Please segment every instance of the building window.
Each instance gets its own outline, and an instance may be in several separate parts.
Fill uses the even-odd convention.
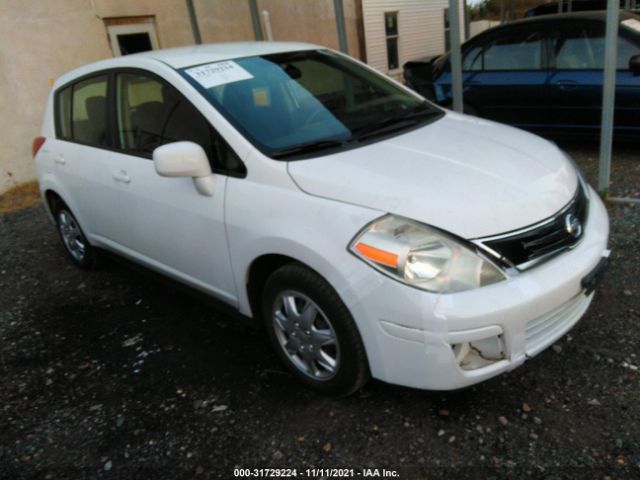
[[[449,9],[445,7],[444,12],[444,25],[445,47],[445,52],[449,51],[450,49],[450,26]]]
[[[398,32],[398,12],[385,12],[385,31],[387,50],[387,56],[388,70],[394,70],[399,68]]]
[[[156,49],[158,48],[158,44],[153,17],[131,17],[125,18],[106,19],[105,21],[110,42],[114,56],[121,56]]]

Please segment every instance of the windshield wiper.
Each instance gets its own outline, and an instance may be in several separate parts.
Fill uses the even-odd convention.
[[[405,114],[388,117],[377,123],[372,125],[367,125],[356,130],[353,139],[356,141],[361,141],[373,136],[382,135],[417,124],[429,118],[442,115],[442,111],[422,109],[418,111],[409,112]]]
[[[404,114],[388,117],[377,123],[372,125],[366,125],[354,131],[352,136],[344,140],[332,139],[314,141],[275,151],[269,156],[274,159],[280,159],[324,150],[344,147],[376,135],[381,135],[416,124],[431,117],[442,115],[442,111],[436,110],[421,108],[417,111],[411,110]]]
[[[277,150],[269,156],[274,159],[279,159],[302,154],[310,153],[321,150],[341,147],[345,145],[347,141],[331,139],[333,140],[323,140],[315,141],[280,150]]]

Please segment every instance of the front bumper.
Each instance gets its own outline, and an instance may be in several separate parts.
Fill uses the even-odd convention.
[[[582,281],[608,253],[607,246],[609,228],[606,210],[596,193],[592,191],[588,221],[581,243],[547,262],[497,284],[474,290],[452,294],[436,295],[408,287],[375,272],[376,277],[363,278],[355,284],[351,293],[345,293],[350,308],[362,334],[373,377],[387,382],[411,387],[434,390],[448,390],[466,387],[517,367],[552,344],[574,326],[586,311],[593,298],[593,293],[585,291]],[[502,339],[504,358],[476,369],[462,369],[451,346],[497,336]]]

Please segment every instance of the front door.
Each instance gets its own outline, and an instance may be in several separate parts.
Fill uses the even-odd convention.
[[[464,76],[464,102],[476,110],[481,116],[501,122],[526,128],[538,128],[547,121],[546,111],[549,105],[547,80],[550,74],[545,65],[545,30],[517,29],[509,29],[489,38],[487,42],[477,45],[466,52],[463,64]]]
[[[224,224],[224,202],[227,176],[216,173],[214,196],[204,196],[198,193],[191,178],[168,178],[159,176],[155,170],[151,152],[158,146],[176,141],[192,141],[204,147],[215,168],[220,152],[220,139],[200,112],[174,88],[152,75],[138,72],[116,73],[115,115],[116,119],[115,142],[122,152],[112,155],[111,176],[119,191],[118,208],[125,227],[117,246],[121,252],[157,270],[228,302],[234,304],[237,298],[234,286]]]

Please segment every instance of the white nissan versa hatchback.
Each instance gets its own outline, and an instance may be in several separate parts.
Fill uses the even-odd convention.
[[[261,320],[278,355],[296,377],[318,391],[345,394],[358,389],[370,376],[387,382],[424,389],[458,389],[515,368],[557,340],[584,315],[607,260],[608,217],[602,202],[583,180],[570,159],[552,143],[513,128],[443,110],[363,64],[337,52],[307,44],[266,42],[210,45],[148,52],[99,62],[63,75],[55,84],[34,150],[43,198],[72,262],[85,269],[95,266],[100,249],[112,251],[228,303],[244,315]]]

